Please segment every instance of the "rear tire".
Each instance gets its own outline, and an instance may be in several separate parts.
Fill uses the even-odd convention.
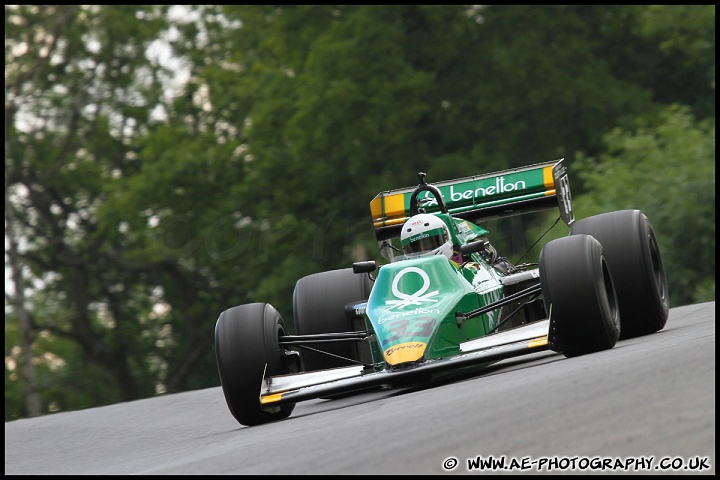
[[[553,350],[560,351],[568,358],[612,348],[617,342],[620,332],[620,318],[613,281],[600,243],[588,234],[560,238],[547,243],[542,250],[539,259],[540,281],[546,312],[550,320],[549,344]]]
[[[260,397],[263,374],[270,376],[291,373],[279,343],[279,336],[288,335],[283,320],[274,307],[265,303],[254,303],[233,307],[221,313],[216,323],[215,336],[216,358],[223,391],[228,406],[232,414],[240,424],[248,426],[257,425],[287,418],[293,411],[295,404],[290,404],[265,410],[261,407]]]
[[[293,297],[293,306],[295,330],[298,335],[355,331],[365,331],[365,325],[352,325],[345,312],[345,306],[352,302],[364,302],[370,297],[371,283],[367,274],[356,274],[349,268],[312,274],[302,278],[296,284]],[[361,362],[359,344],[352,342],[309,345],[314,348],[348,360],[302,348],[301,354],[305,371],[311,371],[351,365],[355,362]]]
[[[645,215],[640,210],[622,210],[593,216],[574,222],[569,235],[590,234],[601,243],[616,287],[622,325],[621,338],[630,338],[655,332],[664,328],[669,314],[669,291],[662,258],[653,227]]]

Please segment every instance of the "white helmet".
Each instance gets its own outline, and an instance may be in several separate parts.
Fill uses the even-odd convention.
[[[452,242],[447,226],[444,221],[432,214],[418,214],[408,219],[402,228],[401,235],[401,243],[404,254],[408,257],[442,254],[449,258],[453,255]]]

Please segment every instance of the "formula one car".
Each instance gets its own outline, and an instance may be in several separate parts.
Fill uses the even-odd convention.
[[[216,360],[228,409],[240,424],[250,426],[288,418],[297,402],[317,398],[332,398],[368,388],[389,388],[422,382],[457,372],[479,369],[505,359],[547,350],[573,357],[612,348],[619,339],[651,333],[664,328],[669,312],[668,285],[655,233],[647,217],[639,210],[614,211],[575,221],[566,167],[563,160],[429,184],[421,172],[418,186],[379,193],[369,204],[381,256],[389,262],[378,266],[375,261],[357,262],[350,268],[314,273],[297,281],[293,298],[294,336],[275,308],[266,302],[235,306],[220,313],[215,330]],[[570,228],[569,235],[545,243],[537,263],[496,268],[496,255],[478,221],[558,208],[561,218]],[[405,243],[403,228],[407,220],[421,214],[439,219],[447,228],[455,256],[401,252],[396,243]]]

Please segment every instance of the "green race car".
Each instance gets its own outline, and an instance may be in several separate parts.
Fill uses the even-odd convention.
[[[504,171],[429,184],[421,172],[418,186],[379,193],[369,204],[380,253],[388,263],[358,262],[349,268],[317,273],[299,279],[292,298],[295,335],[290,335],[283,319],[271,304],[255,303],[231,307],[220,314],[215,329],[216,356],[223,392],[230,411],[240,424],[252,426],[289,417],[297,402],[315,398],[330,398],[369,388],[407,385],[486,366],[498,361],[549,349],[571,357],[612,348],[619,339],[651,333],[663,329],[669,313],[668,288],[661,255],[652,225],[640,210],[621,210],[575,221],[566,167],[562,159]],[[536,264],[512,265],[498,257],[479,221],[557,208],[563,221],[571,228],[568,236],[546,242]]]

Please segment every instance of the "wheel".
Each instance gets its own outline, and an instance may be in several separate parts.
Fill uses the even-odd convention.
[[[665,326],[669,312],[669,291],[661,254],[653,228],[647,217],[640,210],[623,210],[593,216],[574,222],[570,231],[570,235],[584,234],[591,235],[602,244],[616,288],[622,325],[621,338],[629,338],[659,331]]]
[[[540,279],[545,308],[551,323],[549,339],[552,348],[557,351],[562,351],[567,358],[612,348],[617,342],[620,332],[620,317],[613,280],[600,243],[590,235],[575,235],[550,241],[542,249],[539,260]]]
[[[348,268],[312,274],[300,279],[296,284],[293,296],[293,307],[295,330],[298,335],[338,332],[365,331],[365,325],[352,325],[345,313],[345,307],[348,303],[366,301],[370,296],[371,284],[367,274],[354,274],[352,268]],[[355,342],[344,342],[312,345],[313,348],[327,352],[332,355],[326,354],[304,348],[300,349],[305,371],[310,371],[350,365],[361,361],[359,345]]]
[[[215,338],[216,358],[223,391],[228,406],[233,416],[241,425],[252,426],[286,418],[292,413],[295,404],[285,405],[271,409],[262,408],[259,401],[261,385],[267,364],[266,376],[290,373],[299,368],[292,368],[292,361],[285,358],[285,350],[279,346],[279,336],[287,334],[283,320],[274,307],[265,303],[254,303],[233,307],[221,313],[216,323]]]

